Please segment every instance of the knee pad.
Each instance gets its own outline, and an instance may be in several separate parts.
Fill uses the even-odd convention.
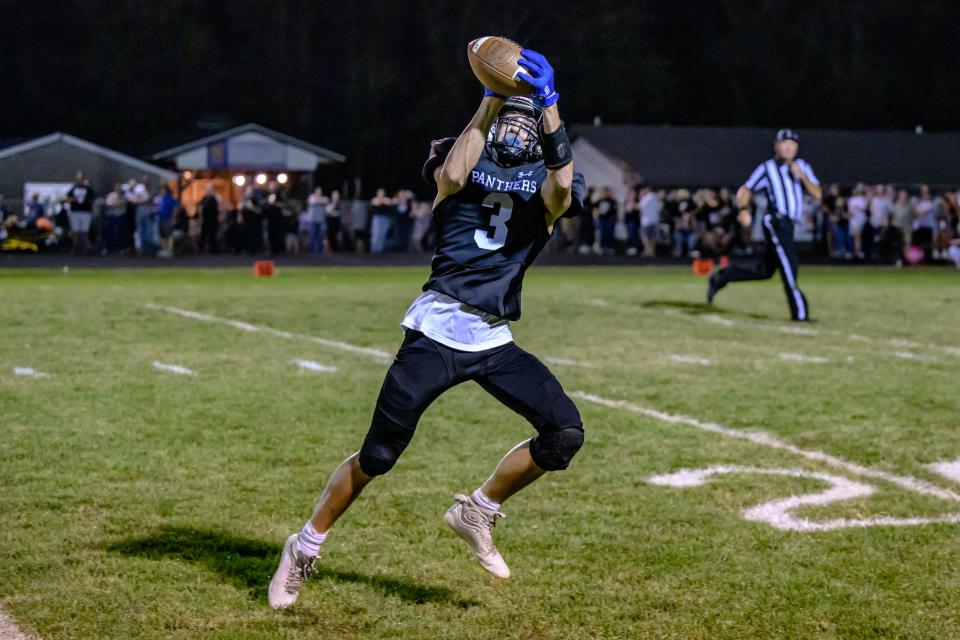
[[[548,471],[554,471],[566,469],[573,458],[582,446],[584,439],[584,432],[581,425],[554,430],[540,434],[530,442],[530,451],[532,459],[541,468]]]
[[[398,460],[403,450],[383,442],[372,442],[369,440],[365,440],[359,452],[358,461],[361,469],[367,476],[377,476],[384,475],[390,471]]]
[[[386,474],[392,469],[408,445],[413,435],[414,430],[403,428],[396,424],[391,423],[384,415],[378,406],[375,411],[373,422],[364,440],[359,453],[358,460],[361,470],[369,476],[377,476]]]

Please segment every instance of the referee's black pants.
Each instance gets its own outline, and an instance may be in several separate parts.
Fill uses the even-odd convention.
[[[718,272],[716,276],[718,285],[723,286],[731,282],[770,279],[778,269],[790,308],[792,319],[802,321],[809,319],[809,308],[805,296],[797,285],[798,265],[794,235],[794,223],[787,217],[768,213],[763,216],[763,228],[767,247],[763,260],[758,263],[744,265],[734,264]]]

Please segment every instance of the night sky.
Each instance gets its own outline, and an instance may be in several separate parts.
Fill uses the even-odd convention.
[[[599,115],[605,124],[747,125],[842,128],[960,130],[960,10],[958,2],[751,2],[678,0],[634,3],[602,0],[558,3],[487,0],[483,2],[405,1],[330,2],[62,1],[54,3],[0,0],[0,139],[21,138],[60,130],[142,156],[211,132],[195,128],[197,122],[236,124],[254,121],[348,155],[350,164],[336,179],[362,175],[365,193],[379,186],[415,185],[430,138],[459,133],[482,94],[466,63],[465,43],[480,35],[505,35],[545,54],[556,70],[561,114],[567,122],[589,122]]]

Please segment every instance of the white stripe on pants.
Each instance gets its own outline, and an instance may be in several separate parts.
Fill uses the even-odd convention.
[[[780,261],[782,272],[785,276],[797,307],[797,320],[807,320],[807,313],[802,294],[797,286],[792,267],[782,247],[776,231],[771,222],[771,214],[765,214],[763,220],[764,224],[770,233],[773,242]]]

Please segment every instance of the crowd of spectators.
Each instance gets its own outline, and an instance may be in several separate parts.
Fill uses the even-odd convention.
[[[749,221],[739,218],[732,188],[656,189],[641,183],[628,189],[622,201],[615,199],[610,188],[588,188],[587,204],[579,218],[562,220],[554,245],[556,250],[607,255],[716,258],[725,255],[750,254],[762,233],[758,228],[759,214]],[[951,261],[960,269],[960,192],[949,190],[934,196],[925,184],[913,192],[888,185],[857,185],[847,191],[835,184],[827,187],[822,202],[806,197],[803,219],[798,226],[798,240],[807,243],[812,253],[837,260],[890,264]],[[765,210],[766,204],[760,195],[753,202],[754,212]]]
[[[131,179],[104,196],[95,193],[81,170],[77,172],[73,186],[60,198],[42,200],[37,193],[28,199],[20,216],[9,211],[0,195],[0,238],[5,249],[37,248],[83,253],[137,255],[162,257],[221,253],[258,255],[355,253],[426,252],[433,250],[431,202],[417,199],[413,191],[377,189],[371,200],[348,200],[318,187],[303,199],[291,198],[283,184],[247,185],[236,202],[230,202],[208,182],[202,197],[193,207],[183,207],[169,186]],[[755,214],[752,224],[738,217],[732,188],[665,189],[637,183],[618,199],[609,187],[589,188],[581,215],[559,221],[546,250],[583,254],[686,258],[750,255],[760,235]],[[956,190],[933,195],[925,184],[914,192],[889,185],[858,185],[846,190],[834,184],[825,189],[822,203],[807,197],[798,239],[826,259],[894,264],[951,261],[960,269],[960,205]],[[755,210],[765,209],[763,199],[754,202]]]
[[[628,189],[622,202],[617,200],[609,187],[588,188],[585,207],[578,218],[562,219],[559,237],[555,242],[559,250],[576,251],[581,254],[641,256],[646,257],[709,257],[736,252],[752,252],[751,231],[737,223],[732,192],[728,189],[655,189],[648,185],[637,185]]]
[[[923,185],[914,193],[888,185],[871,185],[859,184],[846,194],[836,185],[831,185],[826,191],[820,208],[821,214],[817,222],[825,251],[833,257],[890,263],[915,262],[922,258],[928,261],[953,260],[960,269],[960,208],[957,191],[946,191],[934,196],[927,185]]]
[[[429,202],[417,201],[412,191],[403,188],[391,195],[379,188],[371,201],[343,200],[336,189],[328,194],[319,186],[303,200],[291,198],[282,184],[273,181],[261,187],[247,185],[235,203],[220,194],[212,182],[206,182],[202,197],[192,206],[183,206],[168,185],[151,184],[147,177],[121,184],[104,196],[97,194],[81,170],[77,172],[74,185],[61,197],[42,198],[38,193],[31,194],[19,216],[7,208],[0,194],[0,240],[4,250],[57,251],[86,255],[133,255],[166,258],[182,255],[221,254],[279,255],[308,253],[321,254],[345,252],[376,253],[432,250],[431,211]]]

